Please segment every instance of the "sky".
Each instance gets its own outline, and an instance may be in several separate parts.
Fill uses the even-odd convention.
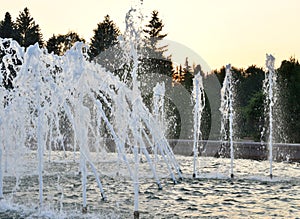
[[[298,59],[300,55],[300,0],[294,0],[183,0],[143,0],[142,10],[146,21],[151,18],[151,11],[157,10],[165,26],[163,32],[168,34],[166,39],[179,43],[189,48],[204,59],[211,69],[218,69],[229,63],[235,67],[244,68],[254,64],[260,67],[265,67],[266,52],[276,57],[275,66],[279,67],[282,60],[288,59],[292,56]],[[87,0],[83,1],[59,0],[0,0],[0,20],[4,19],[5,12],[10,12],[14,20],[24,8],[28,7],[31,15],[40,27],[45,41],[54,34],[65,34],[69,31],[74,31],[88,41],[93,35],[93,31],[99,22],[103,21],[105,15],[109,14],[111,18],[123,32],[125,28],[125,18],[127,11],[139,0]]]

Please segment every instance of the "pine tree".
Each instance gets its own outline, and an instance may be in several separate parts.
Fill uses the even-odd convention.
[[[190,65],[189,67],[188,58],[187,56],[186,59],[183,71],[184,73],[184,79],[183,84],[186,89],[190,92],[192,92],[193,85],[193,81],[194,75],[192,74],[192,70]]]
[[[50,38],[48,40],[46,44],[46,47],[49,53],[54,52],[54,54],[60,55],[64,55],[64,53],[68,50],[77,42],[84,42],[86,41],[82,38],[76,33],[71,31],[64,35],[54,35]]]
[[[155,86],[156,82],[160,81],[164,81],[167,88],[171,87],[172,80],[171,80],[166,80],[166,76],[170,79],[172,79],[173,75],[173,64],[170,56],[168,57],[164,54],[167,50],[167,46],[161,46],[160,44],[163,39],[168,35],[163,33],[162,33],[164,25],[162,21],[158,15],[158,11],[153,11],[151,18],[149,22],[146,26],[144,30],[145,41],[143,51],[145,52],[144,56],[140,59],[140,69],[138,73],[141,82],[141,89],[143,100],[150,110],[153,96],[153,85]],[[179,131],[177,124],[180,124],[180,117],[176,108],[174,104],[167,98],[165,98],[165,114],[171,125],[168,133],[168,137],[173,138],[178,137]],[[168,89],[166,92],[170,92]]]
[[[157,55],[159,59],[163,57],[163,52],[167,51],[166,46],[160,47],[157,45],[159,41],[164,39],[167,35],[168,34],[162,34],[161,32],[164,26],[161,19],[158,16],[158,11],[154,10],[152,13],[152,17],[148,24],[146,25],[147,29],[144,29],[145,34],[146,32],[146,37],[148,40],[150,45],[150,49],[156,53],[156,57]]]
[[[9,12],[6,12],[4,20],[0,22],[0,37],[3,38],[11,38],[15,39],[16,35],[15,34],[15,29],[14,27],[15,25],[11,18],[11,16]]]
[[[20,12],[20,13],[16,20],[17,33],[18,35],[17,40],[21,46],[23,46],[26,48],[38,42],[40,47],[44,46],[43,45],[43,41],[42,36],[39,25],[34,23],[36,22],[34,20],[31,16],[29,12],[28,8],[25,8],[23,12]]]
[[[89,54],[91,59],[97,57],[100,53],[113,46],[118,43],[118,36],[120,35],[120,31],[114,22],[111,20],[109,15],[106,15],[103,21],[104,22],[98,23],[97,27],[94,31],[94,35],[91,39],[90,49]]]
[[[173,73],[173,67],[171,57],[166,57],[163,53],[167,51],[167,46],[160,46],[157,44],[167,36],[167,34],[163,34],[161,33],[164,26],[161,19],[158,16],[158,11],[153,10],[152,14],[152,18],[146,26],[146,29],[144,29],[146,36],[146,57],[141,60],[142,68],[142,72],[156,73],[161,74],[172,77]]]

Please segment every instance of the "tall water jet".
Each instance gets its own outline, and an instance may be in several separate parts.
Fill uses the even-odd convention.
[[[134,156],[134,170],[132,178],[134,189],[134,218],[139,218],[139,169],[140,155],[144,153],[155,178],[159,189],[162,189],[161,185],[156,173],[156,168],[154,168],[153,163],[146,148],[146,144],[150,145],[153,151],[159,148],[160,152],[166,163],[173,181],[177,182],[172,171],[171,166],[174,165],[181,178],[180,169],[174,156],[165,138],[163,128],[159,122],[149,114],[147,115],[138,115],[145,110],[140,89],[140,82],[138,79],[138,70],[144,71],[138,67],[140,67],[140,62],[143,58],[144,40],[142,26],[143,15],[141,9],[143,2],[139,1],[137,5],[137,9],[132,9],[127,13],[126,18],[125,43],[124,43],[127,62],[132,66],[130,74],[132,80],[130,85],[131,89],[131,96],[126,98],[130,98],[132,112],[130,114],[128,124],[130,129],[128,135],[132,136],[132,140],[127,137],[125,138],[132,148],[132,152]],[[153,122],[156,122],[156,128],[153,127]],[[151,132],[147,134],[146,130]]]
[[[199,141],[202,140],[201,123],[202,114],[205,106],[205,96],[203,84],[203,79],[201,75],[201,69],[195,76],[193,80],[193,95],[194,107],[193,111],[194,117],[194,128],[193,132],[194,132],[193,138],[194,136],[193,147],[193,176],[194,178],[198,176],[198,156],[200,148],[199,147]]]
[[[153,115],[156,119],[164,134],[165,134],[165,127],[166,129],[165,122],[165,106],[164,108],[165,100],[165,83],[163,82],[161,83],[157,83],[155,87],[153,89]],[[155,165],[155,167],[158,162],[158,149],[156,144],[154,147],[154,151]]]
[[[163,130],[165,127],[165,111],[164,107],[165,101],[164,102],[165,94],[165,83],[163,82],[161,83],[157,83],[157,84],[153,89],[153,112],[154,116],[157,120],[162,128]]]
[[[2,161],[3,153],[2,142],[0,145],[0,200],[3,199],[3,174]],[[0,128],[1,126],[2,121],[0,119]],[[0,136],[0,139],[2,139],[2,136]]]
[[[220,110],[222,115],[221,128],[222,143],[221,150],[224,142],[226,148],[229,143],[230,149],[230,159],[231,157],[230,166],[230,177],[233,178],[234,176],[234,155],[233,138],[234,132],[233,128],[234,116],[233,102],[234,103],[233,89],[234,89],[231,69],[231,65],[230,64],[226,65],[226,72],[221,91],[221,105]]]
[[[140,23],[136,28],[132,13],[136,13],[136,9],[132,9],[127,13],[126,26],[126,31],[129,36],[129,46],[130,50],[129,55],[129,60],[134,64],[131,71],[132,83],[132,97],[131,95],[133,105],[132,106],[132,122],[133,134],[135,137],[133,143],[134,165],[133,183],[134,191],[134,218],[137,219],[139,218],[139,159],[140,161],[139,153],[139,149],[141,142],[136,138],[141,132],[141,120],[137,117],[138,109],[136,102],[142,101],[140,92],[139,87],[140,87],[140,83],[137,78],[140,54],[138,52],[138,48],[140,45],[141,36]]]
[[[4,117],[4,95],[1,95],[5,93],[5,92],[3,87],[0,87],[0,95],[1,93],[0,100],[0,200],[3,199],[3,164],[2,166],[3,160],[3,141],[4,135],[2,134],[3,132],[3,126],[2,128],[3,121],[2,121]],[[0,77],[1,82],[2,81],[2,77]]]
[[[276,76],[274,68],[275,58],[270,54],[269,56],[267,53],[266,58],[266,65],[267,71],[265,75],[265,78],[263,82],[263,91],[265,95],[266,99],[265,100],[265,116],[267,117],[268,121],[268,137],[267,141],[268,141],[269,156],[270,168],[270,176],[271,180],[273,177],[273,163],[272,165],[273,159],[273,109],[276,102],[276,98],[274,98],[274,89],[276,82]]]

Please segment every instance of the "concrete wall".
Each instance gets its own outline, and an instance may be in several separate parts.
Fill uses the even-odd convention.
[[[234,142],[234,157],[237,159],[245,159],[264,160],[268,159],[269,155],[269,150],[268,145],[256,142]],[[230,157],[230,145],[227,143],[221,143],[221,141],[199,141],[199,156],[214,157]],[[300,162],[300,144],[279,144],[275,143],[273,146],[273,160],[278,161],[283,161]],[[175,154],[187,156],[193,156],[193,146],[194,142],[191,140],[182,140],[168,139],[170,146]],[[116,152],[115,144],[113,139],[106,139],[104,143],[108,151]]]

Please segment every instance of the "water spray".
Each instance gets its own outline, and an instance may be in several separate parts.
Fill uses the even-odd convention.
[[[230,146],[230,159],[231,157],[230,166],[230,177],[234,179],[234,157],[233,136],[234,132],[233,128],[234,114],[233,104],[234,100],[233,91],[233,82],[232,78],[231,65],[229,64],[227,65],[226,66],[226,72],[225,77],[223,82],[223,86],[221,90],[221,105],[220,110],[222,114],[221,132],[222,136],[226,141],[226,143],[228,142]],[[227,123],[228,125],[228,131],[227,128]]]
[[[198,173],[198,166],[197,161],[198,163],[199,145],[199,141],[202,140],[201,123],[202,114],[205,106],[205,96],[203,84],[203,80],[201,75],[201,71],[199,71],[195,76],[193,80],[193,98],[194,102],[195,102],[193,111],[194,115],[194,128],[193,133],[194,131],[193,151],[194,156],[193,157],[193,178],[196,178]]]
[[[276,77],[274,68],[275,58],[270,54],[269,56],[267,53],[266,58],[266,64],[267,72],[265,76],[264,85],[264,92],[266,96],[266,108],[268,113],[269,129],[268,144],[269,148],[269,152],[270,172],[270,177],[272,180],[273,176],[273,169],[272,165],[273,159],[273,108],[275,104],[276,101],[274,97],[274,85],[276,82]]]

